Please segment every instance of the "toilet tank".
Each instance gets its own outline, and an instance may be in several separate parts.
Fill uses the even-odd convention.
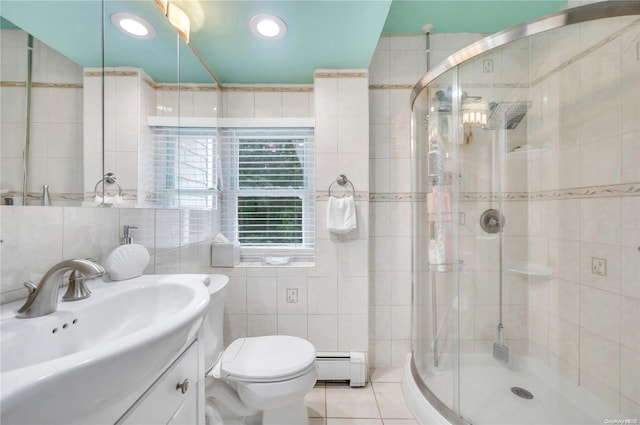
[[[214,274],[209,276],[208,282],[204,281],[210,292],[210,301],[207,315],[205,319],[204,328],[205,366],[207,371],[212,368],[223,351],[224,347],[223,334],[224,336],[223,325],[224,299],[228,289],[229,279],[226,275]]]

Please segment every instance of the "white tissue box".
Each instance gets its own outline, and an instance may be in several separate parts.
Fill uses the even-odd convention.
[[[240,263],[240,245],[236,243],[213,243],[211,253],[211,267],[234,267]]]

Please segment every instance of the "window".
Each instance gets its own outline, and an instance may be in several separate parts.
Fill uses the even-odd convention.
[[[146,161],[149,166],[139,167],[143,170],[149,170],[146,175],[140,175],[143,198],[139,200],[146,205],[163,208],[215,209],[217,198],[215,189],[217,168],[216,151],[216,128],[155,127],[151,127],[152,132],[147,150],[142,156],[141,161]]]
[[[222,229],[224,234],[231,239],[239,241],[242,247],[242,260],[247,261],[258,261],[265,255],[281,255],[300,260],[313,260],[314,234],[314,185],[313,130],[308,128],[276,129],[241,128],[220,130],[222,145],[224,184],[222,199]]]

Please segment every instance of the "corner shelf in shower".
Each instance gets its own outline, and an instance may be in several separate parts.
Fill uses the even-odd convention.
[[[523,261],[510,261],[505,264],[504,270],[509,273],[520,274],[548,279],[552,279],[552,269],[547,265],[540,264]]]
[[[438,272],[442,273],[446,272],[459,271],[461,270],[463,265],[463,261],[461,260],[457,263],[445,263],[429,264],[429,270],[433,272]]]

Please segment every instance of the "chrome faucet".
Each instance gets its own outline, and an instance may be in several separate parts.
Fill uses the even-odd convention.
[[[31,318],[43,316],[57,311],[58,295],[59,288],[62,282],[62,275],[67,271],[72,270],[70,288],[65,295],[64,300],[69,301],[86,298],[91,293],[84,286],[84,280],[97,278],[105,274],[104,268],[91,260],[74,259],[64,261],[57,264],[48,270],[37,285],[33,281],[25,282],[25,285],[29,291],[28,297],[25,303],[16,313],[16,318]],[[73,291],[76,295],[71,294],[71,283],[74,287]]]

